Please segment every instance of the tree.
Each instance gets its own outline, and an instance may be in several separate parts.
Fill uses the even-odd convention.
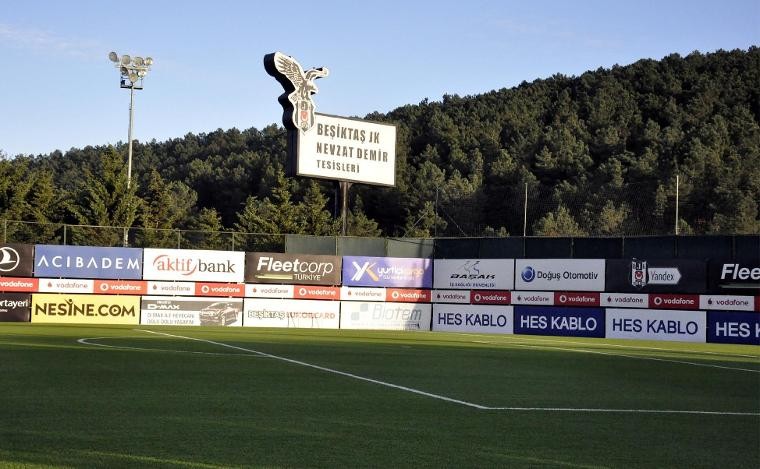
[[[587,236],[587,232],[583,230],[564,206],[559,206],[555,212],[550,212],[536,222],[533,227],[534,235],[539,236],[557,237],[558,236]]]

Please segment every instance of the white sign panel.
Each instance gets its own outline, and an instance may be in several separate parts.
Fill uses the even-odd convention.
[[[395,165],[396,127],[392,125],[326,115],[316,113],[314,126],[305,132],[297,131],[297,154],[296,171],[298,175],[336,180],[343,180],[378,185],[395,186]]]
[[[354,287],[342,286],[340,290],[340,299],[347,301],[386,301],[386,288],[360,287]]]
[[[40,278],[38,285],[38,292],[55,293],[79,293],[92,294],[94,291],[94,280],[74,279],[62,279]]]
[[[149,281],[147,284],[149,294],[156,295],[163,295],[170,296],[174,295],[183,296],[195,296],[195,282],[175,282],[153,281]]]
[[[245,253],[232,251],[190,250],[145,248],[144,252],[143,265],[143,279],[148,280],[175,280],[242,283],[244,278],[244,271]]]
[[[515,261],[511,259],[469,259],[441,260],[435,259],[434,264],[433,288],[442,289],[477,289],[514,290],[514,271]]]
[[[632,293],[628,294],[612,293],[602,293],[600,296],[600,305],[604,307],[633,308],[649,308],[649,294],[638,294]]]
[[[433,304],[432,331],[512,334],[513,332],[513,306],[473,305]]]
[[[471,292],[468,290],[432,290],[432,303],[445,303],[466,304],[470,303]]]
[[[577,291],[605,291],[605,259],[516,259],[515,264],[515,288],[519,290]]]
[[[187,297],[144,296],[141,300],[141,313],[140,324],[147,325],[182,325],[205,326],[234,326],[238,327],[242,325],[242,313],[243,303],[242,299],[229,298],[219,299],[208,299]]]
[[[432,304],[408,303],[361,302],[341,301],[341,308],[340,329],[406,330],[429,331],[432,312]]]
[[[607,308],[606,313],[606,337],[611,338],[695,342],[706,343],[706,315],[704,311],[683,311],[644,309],[640,310],[634,309],[627,309]]]
[[[550,306],[554,305],[554,293],[545,291],[513,291],[511,294],[511,300],[513,304],[520,305],[541,305]]]
[[[248,327],[314,328],[335,329],[339,328],[340,303],[332,301],[280,299],[246,299],[244,303],[243,326]]]
[[[708,310],[748,311],[755,311],[755,298],[751,296],[709,295],[700,295],[700,308]]]
[[[292,299],[294,296],[294,285],[278,285],[256,284],[245,284],[245,296],[251,298],[277,298]]]

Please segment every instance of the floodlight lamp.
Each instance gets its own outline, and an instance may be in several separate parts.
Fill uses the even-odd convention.
[[[143,64],[143,58],[138,56],[136,56],[135,58],[134,56],[133,62],[138,66],[142,66]]]
[[[117,62],[119,61],[118,56],[115,52],[111,51],[108,56],[111,61],[116,63]]]
[[[153,59],[150,57],[146,57],[144,63],[145,61],[145,65],[150,66],[153,64]]]
[[[119,68],[122,75],[128,75],[129,72],[127,68],[123,66]]]
[[[128,55],[123,55],[121,58],[121,63],[124,65],[128,65],[131,61],[131,57]]]
[[[129,78],[132,83],[135,83],[138,79],[138,78],[137,74],[133,72],[129,74]]]
[[[147,72],[144,70],[138,70],[137,72],[137,76],[141,78],[143,78],[146,74]]]

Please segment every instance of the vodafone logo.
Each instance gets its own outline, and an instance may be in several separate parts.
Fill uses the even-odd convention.
[[[203,285],[201,289],[202,293],[208,293],[210,290],[209,286],[205,285]]]
[[[107,292],[109,289],[109,285],[105,283],[101,283],[100,286],[100,290],[103,292]]]
[[[559,302],[561,303],[565,303],[567,302],[567,298],[564,294],[559,297]]]
[[[393,299],[398,299],[399,297],[399,292],[397,291],[393,291],[391,296],[392,296]]]
[[[307,292],[306,288],[300,288],[299,291],[299,295],[303,296],[307,295],[308,292]]]
[[[654,303],[656,306],[660,306],[661,305],[663,301],[661,297],[655,297],[654,299]]]

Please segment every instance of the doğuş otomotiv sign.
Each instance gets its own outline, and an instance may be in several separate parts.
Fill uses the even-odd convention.
[[[578,291],[605,291],[605,259],[516,259],[515,264],[515,290]]]
[[[370,257],[354,256],[343,256],[343,285],[350,286],[419,288],[432,288],[432,264],[430,259],[413,258]]]
[[[145,248],[144,253],[144,280],[176,280],[226,282],[243,282],[245,254],[243,252],[199,250],[157,249]]]
[[[46,245],[37,245],[35,249],[34,272],[35,277],[55,277],[98,279],[140,279],[142,275],[142,249],[136,248],[98,247]]]

